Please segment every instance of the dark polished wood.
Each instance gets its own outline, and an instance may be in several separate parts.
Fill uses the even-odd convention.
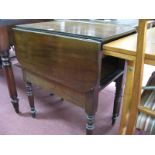
[[[104,25],[96,24],[86,24],[82,22],[80,29],[80,24],[73,21],[65,21],[71,24],[70,26],[67,26],[64,21],[55,21],[51,22],[47,22],[42,24],[29,24],[18,26],[13,29],[14,39],[15,44],[16,48],[16,54],[19,61],[23,69],[25,82],[26,81],[33,83],[41,87],[46,89],[70,102],[83,108],[87,114],[86,127],[86,134],[93,134],[95,115],[98,105],[98,99],[99,91],[104,88],[113,81],[116,81],[116,91],[114,111],[113,116],[118,116],[121,101],[120,98],[122,88],[119,92],[120,86],[122,83],[122,77],[124,74],[124,61],[116,58],[105,56],[103,58],[101,46],[105,41],[109,40],[106,38],[115,39],[121,36],[121,30],[118,32],[115,28],[116,33],[112,33],[113,29],[109,32],[109,36],[99,29]],[[124,34],[126,35],[131,33],[131,29],[128,31],[123,30],[122,37]],[[113,34],[114,38],[110,37]],[[59,26],[55,26],[56,23]]]
[[[123,90],[123,75],[122,75],[115,81],[116,89],[114,103],[113,112],[112,121],[112,125],[114,125],[116,120],[119,115],[122,98]]]
[[[123,36],[128,35],[135,32],[135,28],[133,27],[128,26],[124,25],[107,23],[89,22],[82,21],[68,20],[56,20],[51,22],[28,24],[20,25],[19,27],[24,29],[33,30],[35,29],[37,31],[52,33],[56,34],[60,34],[68,36],[76,37],[86,39],[91,39],[103,42],[104,43],[105,43]]]
[[[48,21],[46,20],[39,19],[35,20],[31,19],[11,20],[5,19],[0,19],[0,51],[1,61],[0,63],[2,66],[0,66],[1,67],[3,66],[4,72],[6,79],[9,92],[11,98],[11,102],[13,105],[16,112],[19,113],[19,109],[17,93],[16,86],[14,78],[14,73],[13,75],[12,67],[10,59],[9,52],[11,45],[13,45],[12,35],[12,31],[11,28],[17,24],[32,23],[37,22]]]
[[[48,34],[37,34],[32,32],[16,30],[15,37],[15,42],[21,42],[21,45],[15,44],[17,45],[16,50],[17,57],[20,63],[24,69],[29,69],[34,73],[40,75],[44,75],[44,78],[51,80],[49,81],[54,81],[64,85],[67,87],[72,88],[80,92],[85,92],[90,90],[95,87],[98,80],[99,68],[98,59],[102,54],[100,50],[100,43],[95,41],[80,39],[75,38],[71,37],[60,36]],[[31,43],[30,40],[35,40]],[[28,48],[28,53],[27,50],[26,45]],[[82,77],[87,77],[86,79]],[[88,72],[88,68],[90,68]]]
[[[32,83],[28,81],[25,81],[26,88],[26,92],[28,97],[29,103],[30,104],[32,117],[35,118],[36,117],[36,113],[34,105],[34,100],[32,88]]]

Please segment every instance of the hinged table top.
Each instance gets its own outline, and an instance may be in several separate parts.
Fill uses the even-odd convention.
[[[71,36],[74,37],[80,37],[86,39],[91,39],[99,41],[104,42],[104,43],[132,33],[135,32],[135,28],[123,25],[112,24],[106,23],[92,22],[73,20],[55,20],[55,21],[39,23],[29,24],[27,24],[16,26],[23,29],[33,30],[41,32],[46,32],[58,34]]]

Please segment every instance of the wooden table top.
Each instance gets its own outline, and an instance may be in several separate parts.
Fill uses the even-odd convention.
[[[16,26],[24,29],[35,30],[43,32],[47,32],[65,35],[68,35],[74,37],[80,37],[86,39],[91,39],[103,42],[107,42],[114,39],[118,39],[118,38],[132,33],[135,32],[135,28],[127,26],[121,25],[112,24],[106,23],[107,24],[97,22],[93,22],[70,20],[55,20],[55,21],[40,23],[30,24],[26,24],[18,26]]]
[[[116,54],[118,56],[116,57],[125,58],[124,56],[126,56],[126,59],[130,60],[131,58],[135,59],[136,52],[137,38],[137,34],[133,34],[133,35],[128,36],[109,43],[103,45],[103,49],[105,54],[110,55]],[[145,55],[146,61],[152,61],[153,65],[155,64],[154,60],[155,62],[155,28],[151,28],[147,30],[146,48]]]

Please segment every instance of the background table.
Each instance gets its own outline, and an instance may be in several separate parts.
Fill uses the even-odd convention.
[[[11,28],[15,25],[18,24],[30,23],[37,22],[46,21],[48,20],[38,19],[22,19],[18,20],[8,19],[0,19],[0,54],[2,62],[2,63],[6,77],[8,88],[11,99],[11,103],[13,104],[14,108],[17,113],[19,112],[19,107],[18,103],[17,92],[14,77],[12,70],[11,61],[10,62],[9,52],[10,46],[13,45],[12,36]]]

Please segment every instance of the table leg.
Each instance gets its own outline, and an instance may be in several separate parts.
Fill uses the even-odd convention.
[[[7,82],[7,84],[9,92],[11,99],[11,103],[12,103],[14,108],[17,114],[18,112],[19,114],[19,107],[18,103],[17,92],[15,83],[14,76],[12,69],[12,66],[9,55],[9,50],[6,50],[8,51],[2,53],[2,58],[1,56],[2,62],[2,64],[5,75]]]
[[[122,111],[120,124],[119,133],[121,134],[125,134],[126,132],[126,128],[128,117],[130,107],[130,103],[132,95],[133,80],[134,76],[134,69],[135,65],[134,61],[128,61],[127,64],[126,76],[125,87],[123,98]]]
[[[86,94],[86,100],[85,107],[85,111],[87,115],[86,126],[86,134],[88,135],[92,135],[95,127],[94,125],[95,121],[95,114],[97,110],[98,104],[99,91],[98,88],[99,88],[98,85],[96,89],[93,89]]]
[[[87,119],[86,128],[86,134],[88,135],[92,135],[93,133],[94,128],[95,114],[93,115],[87,115]]]
[[[123,85],[124,81],[123,83],[124,80],[123,79],[124,75],[121,75],[120,77],[115,80],[116,89],[115,94],[114,105],[113,109],[112,124],[113,126],[115,124],[116,120],[119,115],[121,105],[122,99],[123,88],[124,84]]]
[[[36,116],[36,112],[34,104],[34,99],[32,87],[32,83],[28,81],[25,81],[26,85],[26,90],[29,102],[31,110],[31,114],[34,119]]]

